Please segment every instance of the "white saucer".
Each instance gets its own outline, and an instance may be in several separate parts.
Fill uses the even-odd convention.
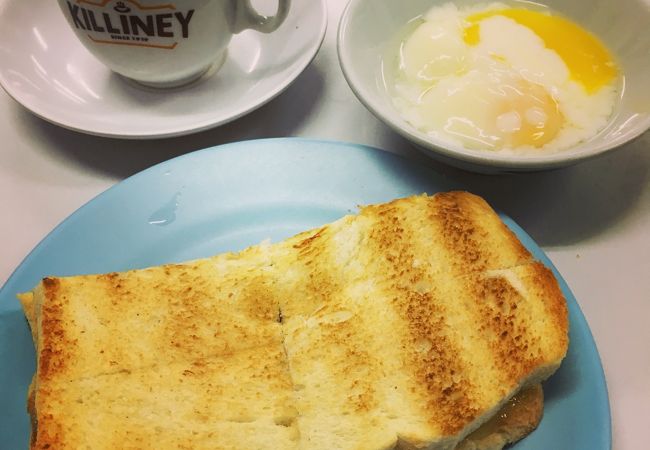
[[[10,96],[41,118],[70,129],[97,135],[124,138],[148,138],[181,135],[199,131],[226,123],[254,110],[279,94],[303,71],[315,56],[324,38],[327,19],[325,0],[294,0],[288,17],[278,30],[268,35],[248,30],[233,37],[226,60],[216,74],[207,74],[189,86],[163,91],[138,86],[111,72],[91,55],[73,35],[55,1],[49,0],[8,0],[0,4],[0,84]],[[276,6],[276,0],[268,0],[269,7],[258,1],[254,4],[262,11]]]

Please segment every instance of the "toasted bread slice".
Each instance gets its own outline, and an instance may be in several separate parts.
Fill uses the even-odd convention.
[[[265,257],[263,248],[259,247],[237,256],[222,255],[218,258],[123,273],[44,279],[31,295],[25,294],[20,298],[33,326],[38,359],[31,400],[34,419],[32,448],[67,448],[71,447],[114,448],[116,443],[139,448],[295,448],[297,444],[293,393],[282,341],[277,305],[266,298],[264,269],[247,279],[249,274]]]
[[[457,446],[456,450],[498,450],[523,438],[535,428],[541,419],[543,410],[543,393],[540,383],[523,389],[510,400],[488,421],[468,436]],[[237,436],[242,433],[250,433],[259,437],[280,434],[275,441],[289,441],[299,436],[295,419],[295,411],[279,400],[274,410],[280,413],[272,417],[274,425],[283,424],[288,428],[268,427],[268,417],[266,427],[250,420],[251,412],[239,412],[238,416],[231,416],[232,422],[217,421],[219,426],[230,428],[218,430],[217,436]],[[56,409],[64,403],[67,396],[76,395],[76,399],[67,399],[70,404],[75,405],[85,396],[78,392],[60,391],[58,396],[49,395],[42,400],[41,412],[52,411],[49,416],[52,420],[60,415]],[[36,329],[32,293],[19,295],[26,317],[32,330]],[[88,404],[91,400],[98,401],[97,395],[91,396],[90,400],[80,404],[74,412],[77,416],[71,423],[77,423],[88,408],[101,410],[106,407],[106,398],[101,399],[102,404],[93,406]],[[109,386],[124,384],[124,372],[113,376],[106,376],[100,381]],[[34,393],[31,384],[28,395],[28,411],[35,419]],[[152,386],[151,380],[156,378],[148,378],[144,383],[138,378],[129,380],[133,390],[133,381],[139,389],[144,385]],[[155,430],[161,442],[171,438],[161,436],[175,427],[159,428]],[[111,423],[110,426],[100,425],[95,426],[95,433],[100,434],[115,427],[117,423]],[[140,419],[136,433],[141,433],[148,428],[147,420]],[[97,440],[120,442],[115,435],[97,436]],[[204,433],[205,444],[218,445],[211,438],[210,432],[215,431],[211,428],[209,433]],[[134,402],[147,400],[139,390],[135,391]],[[118,430],[128,430],[133,425],[128,422],[119,425]],[[269,374],[271,383],[279,381],[284,378]],[[239,441],[230,443],[231,449],[239,446],[243,443]],[[48,423],[42,425],[55,429],[62,426]],[[254,444],[259,448],[264,448],[262,444],[269,441],[261,441]],[[196,371],[180,375],[196,377]],[[206,365],[201,366],[200,374],[205,374]],[[235,430],[239,423],[243,424],[240,430]],[[181,444],[187,441],[187,436],[182,441],[174,444]],[[202,423],[204,417],[196,413],[195,417],[200,417]],[[171,387],[168,382],[162,389]],[[54,396],[57,404],[51,404]],[[107,420],[107,415],[102,415],[103,420]],[[158,373],[152,368],[152,375]],[[219,439],[219,446],[225,443]],[[34,343],[38,339],[34,333]],[[246,372],[246,378],[250,378],[250,374]],[[73,427],[72,433],[78,431]]]
[[[277,302],[268,296],[267,283],[274,282],[264,273],[269,263],[264,247],[256,247],[236,256],[226,255],[206,260],[119,273],[59,278],[45,278],[33,292],[39,356],[38,376],[40,380],[71,380],[137,369],[167,362],[186,361],[273,344],[282,345]]]
[[[111,431],[98,431],[94,428],[119,427],[119,442],[138,447],[174,448],[183,441],[191,448],[220,448],[208,435],[209,424],[222,435],[223,448],[261,448],[252,428],[274,440],[273,448],[452,448],[496,413],[519,389],[547,378],[559,365],[568,345],[566,306],[551,272],[536,262],[490,208],[479,197],[459,192],[431,196],[418,196],[366,208],[318,230],[303,233],[278,244],[256,246],[237,254],[226,254],[204,260],[116,274],[45,279],[33,293],[38,365],[34,384],[36,429],[33,448],[85,446],[93,435],[92,448],[111,448]],[[227,394],[237,388],[236,380],[264,375],[278,391],[269,396],[251,387],[250,395],[234,396],[230,409],[245,411],[246,427],[237,418],[210,412],[223,407],[216,395],[205,395],[206,407],[175,421],[161,414],[167,426],[164,440],[157,434],[154,410],[164,410],[182,399],[196,400],[207,387],[218,386]],[[211,375],[207,370],[194,385],[178,375],[198,364],[211,364],[240,358],[249,364],[222,364],[227,375]],[[94,424],[80,418],[96,410],[103,422]],[[249,356],[260,353],[271,356],[278,370],[270,370],[268,358]],[[85,406],[71,405],[77,394]],[[204,428],[197,417],[207,419]]]
[[[245,350],[229,355],[196,359],[190,362],[177,361],[166,364],[55,383],[42,383],[34,400],[39,422],[33,448],[135,448],[239,448],[296,449],[299,437],[292,388],[284,359],[284,351],[279,345]]]
[[[556,370],[567,350],[567,322],[565,301],[550,271],[532,259],[484,202],[473,196],[455,193],[437,195],[432,198],[416,197],[363,209],[358,217],[345,219],[293,240],[297,252],[288,252],[284,264],[292,270],[279,287],[285,340],[293,382],[300,387],[298,397],[299,427],[310,448],[392,448],[395,444],[405,447],[450,448],[495,413],[520,387],[543,380]]]

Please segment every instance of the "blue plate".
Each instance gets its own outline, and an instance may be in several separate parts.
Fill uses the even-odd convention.
[[[116,185],[81,208],[61,224],[32,251],[0,291],[0,447],[8,449],[27,448],[30,425],[25,408],[26,392],[35,367],[35,356],[29,329],[14,294],[31,289],[43,276],[116,271],[202,257],[228,250],[240,249],[269,237],[274,241],[336,219],[355,210],[357,205],[380,202],[411,194],[463,188],[452,184],[436,173],[388,153],[359,145],[303,140],[289,138],[235,143],[196,152],[159,164]],[[544,417],[538,429],[514,447],[518,450],[605,450],[611,447],[610,413],[604,375],[591,333],[573,295],[543,252],[523,230],[503,214],[503,219],[535,256],[555,271],[568,302],[571,328],[569,352],[560,369],[546,384]]]

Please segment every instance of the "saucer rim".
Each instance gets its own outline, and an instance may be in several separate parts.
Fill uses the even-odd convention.
[[[0,86],[10,98],[35,116],[50,123],[68,130],[99,137],[137,140],[169,138],[197,133],[221,126],[234,121],[260,108],[284,92],[305,70],[313,61],[318,54],[323,44],[328,25],[328,16],[326,0],[318,0],[320,21],[318,31],[314,35],[314,43],[297,59],[300,63],[294,71],[290,72],[272,89],[265,92],[255,100],[238,111],[223,118],[202,120],[175,128],[171,126],[164,130],[134,131],[98,129],[54,117],[50,112],[45,112],[39,106],[39,102],[35,103],[16,95],[20,90],[12,90],[0,69]],[[0,8],[0,24],[5,20]],[[3,6],[8,7],[12,0],[7,1]],[[177,90],[184,87],[171,88]],[[201,80],[200,78],[189,85]]]

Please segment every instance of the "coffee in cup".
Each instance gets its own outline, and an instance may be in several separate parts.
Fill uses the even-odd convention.
[[[276,16],[267,17],[259,14],[248,0],[57,0],[68,22],[78,38],[95,57],[116,73],[145,85],[156,87],[171,87],[183,85],[199,78],[213,65],[220,65],[225,58],[228,45],[233,35],[249,28],[268,34],[277,29],[287,16],[291,0],[279,0]]]

